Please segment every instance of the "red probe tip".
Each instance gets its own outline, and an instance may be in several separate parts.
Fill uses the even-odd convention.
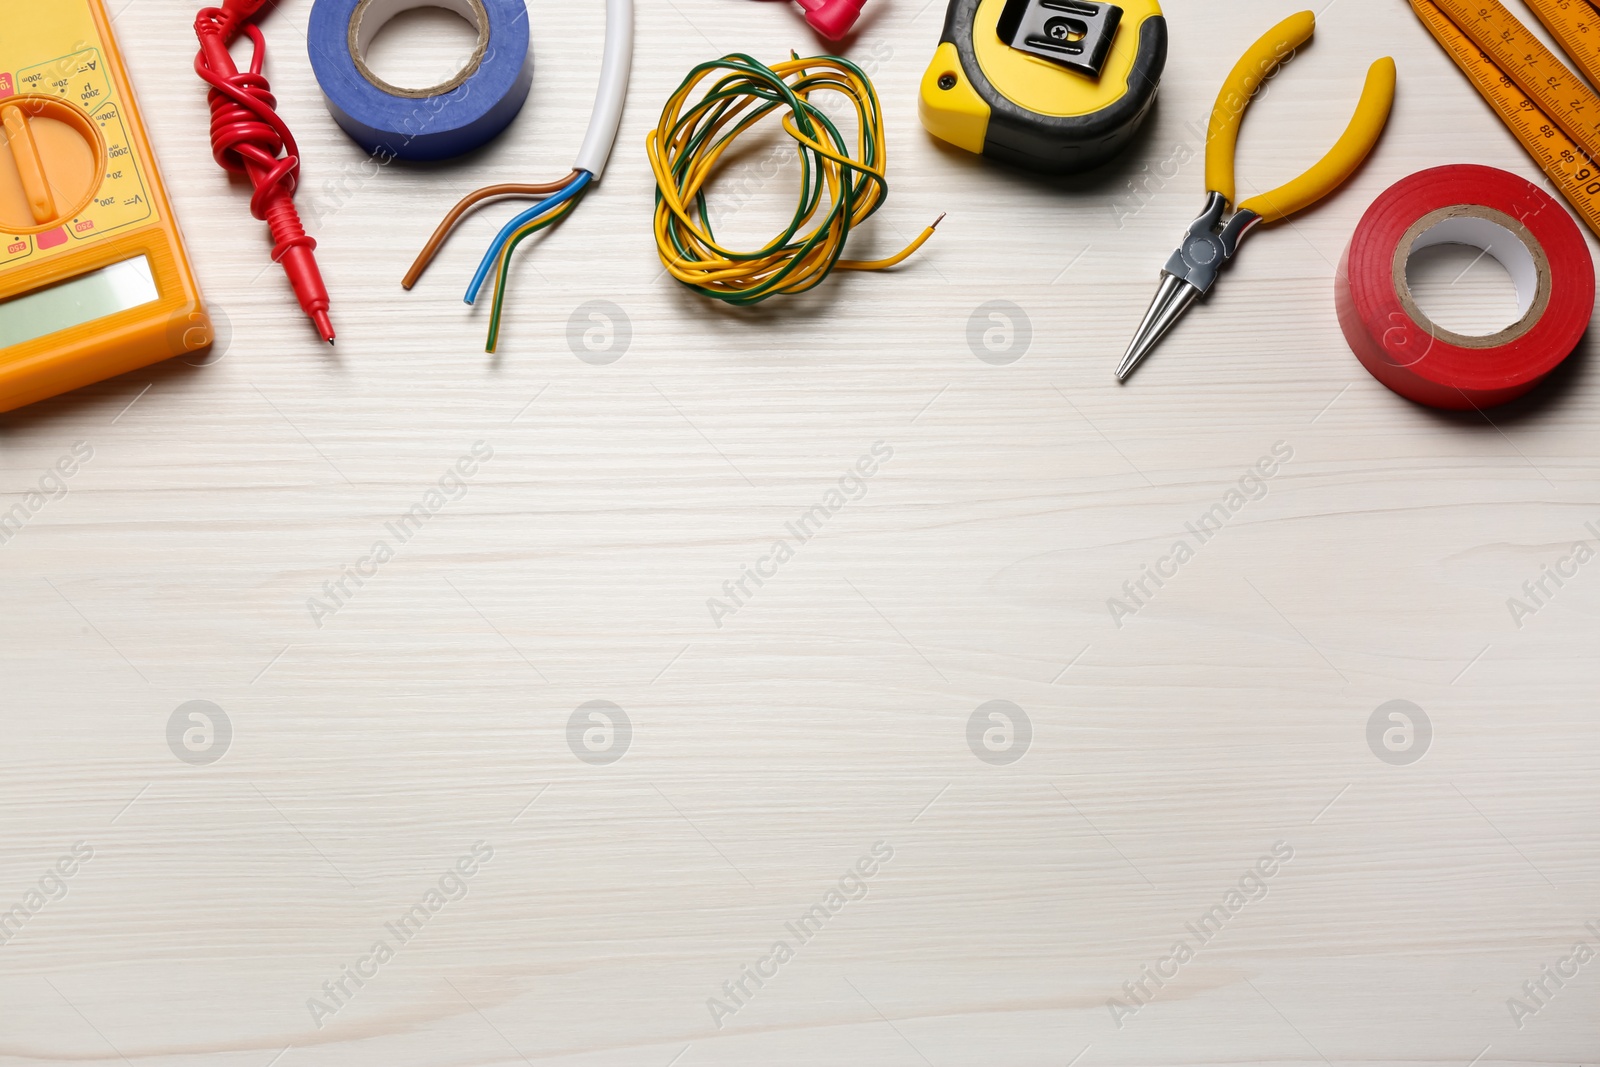
[[[335,334],[330,318],[326,311],[316,310],[311,313],[311,318],[321,337],[331,345],[334,344]]]

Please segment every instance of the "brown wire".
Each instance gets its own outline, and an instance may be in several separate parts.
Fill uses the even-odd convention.
[[[572,182],[580,172],[575,170],[558,181],[539,184],[503,184],[488,186],[466,196],[446,215],[422,250],[402,281],[403,289],[410,290],[425,271],[460,219],[479,204],[492,199],[510,196],[545,196],[555,193]]]

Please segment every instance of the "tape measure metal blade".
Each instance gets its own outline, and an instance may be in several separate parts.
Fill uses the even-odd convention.
[[[1600,155],[1600,97],[1559,59],[1497,0],[1433,0],[1437,7],[1486,55],[1488,59],[1590,156]]]
[[[1592,85],[1600,85],[1600,13],[1585,0],[1526,0],[1527,4]]]
[[[1589,228],[1600,237],[1600,167],[1495,65],[1492,59],[1431,0],[1412,0],[1412,6],[1426,27],[1552,182]]]
[[[1036,170],[1057,173],[1081,172],[1103,163],[1127,146],[1148,114],[1156,96],[1167,53],[1167,28],[1158,0],[1122,0],[1104,63],[1095,75],[1050,58],[1035,40],[1007,41],[1002,22],[1028,24],[1014,16],[1018,0],[950,0],[939,47],[922,80],[918,109],[925,127],[937,137],[968,150]],[[1084,7],[1111,8],[1106,3]]]

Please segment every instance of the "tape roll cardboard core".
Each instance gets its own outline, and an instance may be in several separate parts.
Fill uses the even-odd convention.
[[[359,73],[375,87],[390,94],[411,99],[423,99],[444,95],[465,83],[479,69],[488,50],[490,38],[490,20],[481,0],[360,0],[351,17],[347,37],[351,57]],[[398,87],[378,76],[368,64],[365,54],[380,30],[401,13],[422,8],[434,8],[453,12],[472,24],[477,32],[477,41],[472,55],[465,66],[452,78],[428,88],[412,89]]]
[[[1402,237],[1394,255],[1393,272],[1395,291],[1407,313],[1435,337],[1464,348],[1477,349],[1499,348],[1529,333],[1542,316],[1549,303],[1552,284],[1549,259],[1538,239],[1522,223],[1498,210],[1478,205],[1458,205],[1434,210],[1413,224]],[[1518,297],[1518,320],[1504,329],[1485,335],[1462,334],[1439,326],[1420,309],[1408,282],[1408,267],[1412,256],[1426,248],[1449,244],[1460,245],[1479,250],[1498,261],[1513,281]]]

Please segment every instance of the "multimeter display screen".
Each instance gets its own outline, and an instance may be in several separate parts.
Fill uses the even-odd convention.
[[[23,343],[157,300],[159,295],[148,258],[142,255],[56,285],[13,298],[0,304],[0,349]]]

